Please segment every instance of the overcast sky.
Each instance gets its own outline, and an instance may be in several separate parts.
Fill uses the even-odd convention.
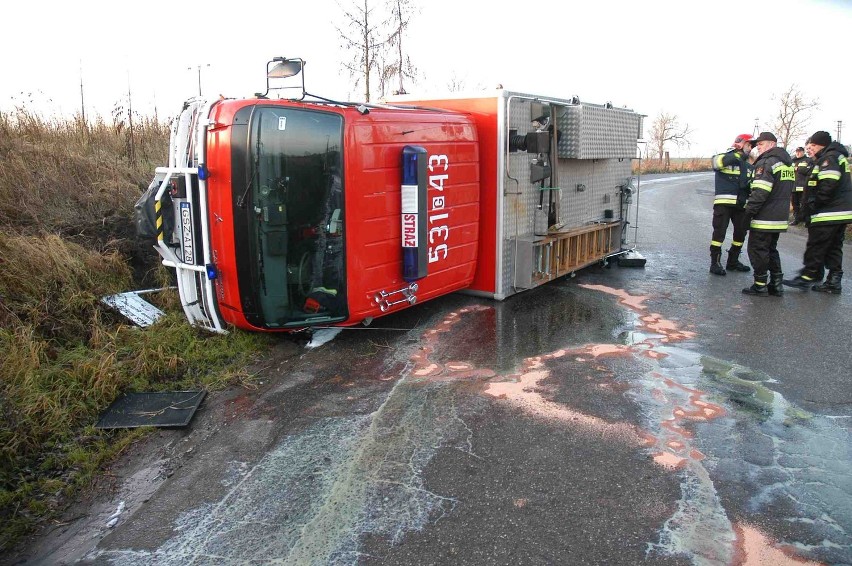
[[[421,7],[402,45],[421,74],[417,83],[404,85],[410,93],[445,91],[453,78],[464,82],[466,90],[504,88],[533,94],[626,106],[646,115],[646,132],[661,110],[675,115],[693,131],[691,148],[671,148],[672,155],[706,155],[726,149],[738,133],[752,133],[757,119],[761,129],[768,129],[777,110],[777,97],[794,82],[807,97],[819,99],[820,107],[810,120],[809,133],[823,128],[836,137],[838,120],[843,122],[842,141],[852,142],[852,0],[774,0],[730,2],[699,0],[594,1],[546,0],[511,4],[473,0],[411,0]],[[107,115],[131,93],[134,110],[173,117],[187,97],[197,94],[199,64],[203,94],[237,97],[264,90],[266,61],[276,55],[305,58],[307,90],[332,99],[358,100],[364,97],[341,68],[342,53],[336,27],[345,23],[334,0],[267,2],[244,0],[232,3],[149,0],[131,3],[96,1],[63,2],[10,0],[1,10],[4,22],[0,45],[4,65],[0,91],[0,110],[23,104],[53,116],[79,112],[81,75],[87,114]]]

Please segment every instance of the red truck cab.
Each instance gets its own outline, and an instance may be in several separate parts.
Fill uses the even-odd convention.
[[[470,286],[476,268],[479,213],[479,161],[477,129],[464,113],[387,107],[358,107],[324,103],[281,100],[247,99],[218,101],[208,106],[199,104],[185,108],[188,141],[172,140],[173,147],[190,149],[177,151],[173,167],[158,169],[160,185],[172,184],[169,191],[176,214],[172,234],[162,234],[158,247],[167,263],[181,270],[183,263],[196,267],[183,281],[185,309],[196,310],[195,322],[219,331],[227,324],[250,330],[294,330],[317,325],[352,325],[380,315],[400,303],[410,304]],[[407,213],[403,216],[403,152],[408,147],[413,154],[415,178]],[[404,243],[421,263],[420,273],[405,280],[402,268]],[[174,182],[182,169],[189,171],[184,182]],[[179,164],[183,152],[190,158]]]

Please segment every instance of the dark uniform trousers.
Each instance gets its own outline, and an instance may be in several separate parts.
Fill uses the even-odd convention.
[[[803,191],[798,190],[798,186],[792,193],[791,200],[792,198],[793,213],[793,217],[794,221],[801,221],[800,215],[801,213],[801,203]]]
[[[780,234],[779,232],[769,232],[750,230],[749,237],[748,256],[754,271],[755,277],[760,276],[765,276],[766,272],[773,273],[780,273],[782,270],[780,256],[777,250],[777,244]]]
[[[842,246],[844,241],[846,224],[816,225],[811,224],[808,228],[808,239],[804,256],[804,267],[801,274],[816,279],[821,280],[824,274],[824,267],[831,271],[842,271]]]
[[[716,204],[713,208],[713,214],[712,223],[713,229],[712,238],[713,242],[717,242],[720,249],[724,241],[729,222],[733,224],[733,233],[732,238],[735,246],[742,246],[747,232],[745,209],[739,206],[723,205]]]

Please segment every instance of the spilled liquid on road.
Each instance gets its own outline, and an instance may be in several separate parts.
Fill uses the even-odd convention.
[[[183,514],[174,526],[175,536],[156,550],[98,550],[89,557],[124,565],[147,564],[181,565],[188,564],[353,564],[359,560],[362,536],[375,535],[398,543],[406,533],[419,530],[454,509],[455,500],[427,490],[421,472],[441,448],[454,448],[471,454],[471,433],[464,421],[465,409],[457,406],[453,389],[438,381],[428,381],[411,377],[411,365],[405,376],[397,381],[380,407],[368,416],[323,419],[303,432],[291,436],[253,465],[233,461],[222,484],[227,490],[220,499]],[[493,372],[483,370],[469,371],[464,364],[450,364],[447,369],[457,378],[494,376]],[[455,314],[424,336],[424,353],[435,336],[446,330],[459,315]],[[419,363],[414,372],[423,373]]]
[[[514,405],[537,417],[565,422],[574,430],[648,449],[656,463],[680,474],[682,494],[676,513],[662,527],[659,541],[649,544],[649,553],[688,555],[695,564],[812,564],[799,555],[816,555],[829,562],[840,562],[852,552],[852,471],[848,470],[850,440],[848,430],[789,405],[782,396],[762,384],[771,380],[745,368],[680,348],[674,344],[694,338],[695,333],[656,313],[646,313],[646,297],[599,285],[580,285],[588,289],[616,296],[620,303],[637,313],[633,331],[624,333],[625,344],[588,344],[523,359],[520,371],[497,376],[488,383],[484,393]],[[608,421],[547,399],[542,392],[542,382],[551,377],[545,363],[567,356],[591,363],[602,358],[632,356],[650,361],[652,369],[631,382],[630,395],[643,410],[644,427]],[[773,463],[750,473],[765,476],[771,472],[785,479],[766,485],[749,485],[758,492],[746,505],[753,513],[780,497],[803,502],[793,515],[780,520],[807,524],[820,540],[816,543],[772,541],[757,528],[746,523],[732,524],[717,492],[711,473],[725,478],[733,474],[725,469],[742,465],[743,454],[753,448],[743,440],[737,457],[727,460],[715,456],[721,446],[732,451],[735,444],[732,428],[762,426],[751,433],[773,439]],[[441,380],[489,377],[490,372],[460,361],[442,363],[432,359],[433,341],[458,320],[454,312],[436,329],[426,333],[427,343],[414,358],[413,376]],[[804,449],[820,463],[803,471],[803,462],[788,452]],[[701,446],[715,454],[708,462]],[[722,403],[735,407],[736,412],[728,412]]]
[[[685,553],[697,564],[755,563],[755,556],[762,556],[762,563],[802,563],[801,554],[833,563],[849,561],[852,546],[852,471],[848,468],[850,444],[849,428],[837,426],[830,418],[811,415],[795,407],[764,385],[771,379],[746,368],[672,345],[695,335],[656,315],[644,313],[643,297],[631,297],[623,291],[599,286],[586,287],[614,295],[638,314],[637,330],[626,333],[625,339],[636,351],[656,361],[659,365],[632,383],[631,396],[642,408],[648,432],[655,437],[654,458],[660,464],[679,470],[682,480],[682,496],[676,513],[663,527],[660,540],[651,546],[652,552]],[[712,478],[741,483],[753,494],[746,505],[746,511],[757,513],[779,500],[792,502],[789,516],[773,517],[775,521],[808,524],[808,543],[799,541],[773,542],[753,526],[744,523],[732,526]],[[753,458],[756,448],[750,438],[764,438],[761,459]],[[723,403],[735,410],[726,412]]]
[[[782,396],[762,385],[770,378],[757,376],[748,369],[677,347],[676,343],[696,337],[694,333],[655,313],[646,312],[646,297],[599,285],[580,285],[585,288],[613,295],[638,316],[633,331],[625,333],[625,345],[592,344],[523,359],[521,372],[493,379],[484,392],[521,408],[538,417],[564,421],[572,427],[613,440],[648,448],[655,462],[680,474],[682,494],[676,513],[663,526],[659,541],[649,544],[649,552],[690,556],[695,564],[752,564],[758,555],[774,564],[806,562],[798,555],[814,555],[831,563],[845,561],[852,550],[852,471],[848,469],[850,440],[847,428],[838,427],[828,419],[811,416],[787,403]],[[546,399],[540,384],[551,376],[544,363],[569,355],[580,361],[626,355],[650,360],[653,369],[631,382],[630,395],[642,409],[645,420],[643,429],[624,423],[607,421]],[[783,479],[766,485],[748,485],[755,494],[748,503],[749,511],[756,512],[779,497],[796,501],[795,514],[780,520],[808,524],[817,542],[772,542],[759,529],[747,524],[732,524],[711,476],[726,478],[739,471],[726,469],[742,467],[743,454],[753,448],[741,439],[737,456],[726,459],[715,456],[720,446],[734,451],[737,436],[732,429],[759,426],[750,433],[772,439],[771,463],[747,472],[756,475],[774,474]],[[708,463],[702,445],[715,453]],[[738,410],[731,414],[721,405],[722,401]],[[721,402],[711,401],[710,392]]]
[[[800,555],[830,562],[843,562],[852,552],[852,473],[849,469],[849,431],[829,418],[806,414],[765,386],[770,379],[739,366],[705,356],[676,345],[696,335],[658,314],[647,312],[646,298],[603,286],[585,285],[588,290],[614,296],[636,316],[618,344],[600,342],[543,350],[512,363],[502,359],[491,369],[470,360],[447,355],[447,341],[457,338],[453,331],[465,319],[494,316],[494,306],[472,306],[450,313],[423,334],[402,375],[388,375],[397,381],[379,408],[369,415],[321,419],[301,433],[290,435],[257,463],[233,462],[220,499],[183,514],[175,526],[175,536],[156,550],[101,550],[97,555],[120,564],[257,563],[272,561],[282,564],[353,564],[361,559],[363,537],[372,535],[397,543],[454,510],[458,501],[427,489],[422,472],[441,449],[456,449],[476,457],[471,430],[464,420],[476,409],[458,404],[458,386],[478,383],[486,399],[516,407],[536,418],[550,420],[579,433],[648,452],[655,463],[681,478],[681,496],[675,512],[661,528],[659,540],[649,542],[648,554],[689,556],[694,564],[801,563]],[[626,394],[642,409],[640,424],[604,418],[551,399],[552,382],[567,376],[551,376],[550,365],[567,362],[604,371],[606,362],[621,360],[645,369],[627,379]],[[715,482],[736,482],[750,495],[744,510],[758,515],[782,499],[789,514],[781,518],[809,536],[774,542],[752,523],[732,522]],[[483,333],[494,332],[496,324],[479,325]],[[766,440],[757,448],[748,442],[754,436]],[[524,508],[526,501],[518,498],[513,505]],[[530,344],[513,344],[520,352]]]

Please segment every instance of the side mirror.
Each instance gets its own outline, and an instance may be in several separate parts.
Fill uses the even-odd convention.
[[[287,79],[301,74],[301,84],[293,86],[278,86],[273,88],[280,90],[289,89],[301,89],[301,96],[295,100],[303,100],[306,95],[303,69],[306,62],[300,58],[295,58],[275,57],[267,62],[266,71],[266,91],[263,95],[259,95],[259,98],[267,98],[271,88],[270,83],[270,79],[275,80]]]

